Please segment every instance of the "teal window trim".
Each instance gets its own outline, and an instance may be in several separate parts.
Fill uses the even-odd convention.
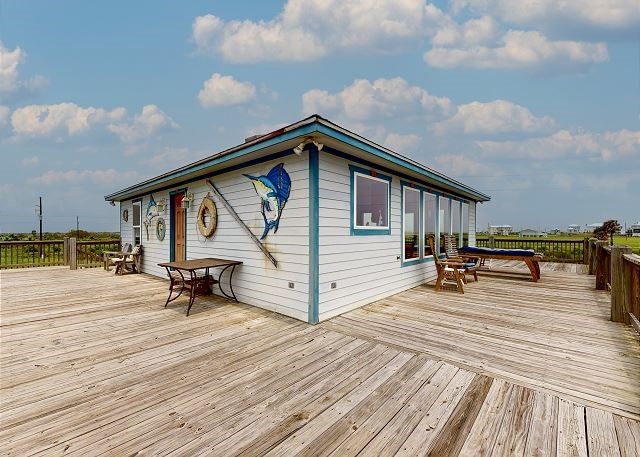
[[[350,174],[350,232],[352,236],[359,235],[391,235],[391,187],[392,177],[379,173],[374,170],[361,168],[350,164],[349,166]],[[355,178],[356,174],[367,177],[387,182],[388,189],[387,206],[387,217],[388,227],[379,229],[364,228],[360,228],[355,225],[356,207],[356,199]],[[375,176],[371,175],[375,172]]]
[[[426,187],[421,186],[411,182],[400,181],[401,187],[401,222],[400,251],[401,267],[406,267],[434,261],[434,255],[425,256],[424,251],[426,228],[424,222],[424,201],[425,203],[424,194],[434,195],[436,203],[436,215],[435,228],[438,229],[438,201],[439,197],[438,193]],[[405,259],[404,230],[404,226],[405,220],[404,215],[405,211],[404,204],[405,188],[410,188],[420,192],[419,202],[419,239],[418,248],[419,256],[414,259]],[[436,237],[436,249],[439,249],[438,242]]]

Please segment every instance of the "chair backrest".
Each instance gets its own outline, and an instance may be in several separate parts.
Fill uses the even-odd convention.
[[[434,261],[438,269],[441,265],[441,261],[436,250],[435,249],[435,235],[431,234],[427,236],[427,241],[433,253]]]
[[[133,247],[131,243],[124,243],[122,246],[122,252],[131,252]]]
[[[136,245],[131,252],[131,255],[140,255],[142,252],[142,246],[140,245]]]
[[[444,241],[443,246],[444,244],[445,251],[447,258],[459,258],[459,254],[457,248],[456,235],[447,234],[442,235]]]

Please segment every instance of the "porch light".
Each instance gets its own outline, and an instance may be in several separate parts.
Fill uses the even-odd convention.
[[[188,193],[183,197],[182,201],[182,205],[185,209],[189,209],[194,198],[194,197],[193,193]]]

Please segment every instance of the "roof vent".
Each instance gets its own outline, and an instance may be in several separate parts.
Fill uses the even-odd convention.
[[[247,143],[257,139],[265,135],[263,134],[256,134],[258,135],[253,135],[249,137],[245,138],[244,142]]]

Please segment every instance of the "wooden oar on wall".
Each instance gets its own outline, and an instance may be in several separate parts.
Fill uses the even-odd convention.
[[[277,269],[277,260],[273,256],[259,240],[253,233],[245,223],[241,220],[239,216],[233,208],[225,198],[210,180],[206,179],[205,181],[213,191],[216,196],[221,200],[225,207],[233,217],[246,232],[249,236],[259,248]]]

